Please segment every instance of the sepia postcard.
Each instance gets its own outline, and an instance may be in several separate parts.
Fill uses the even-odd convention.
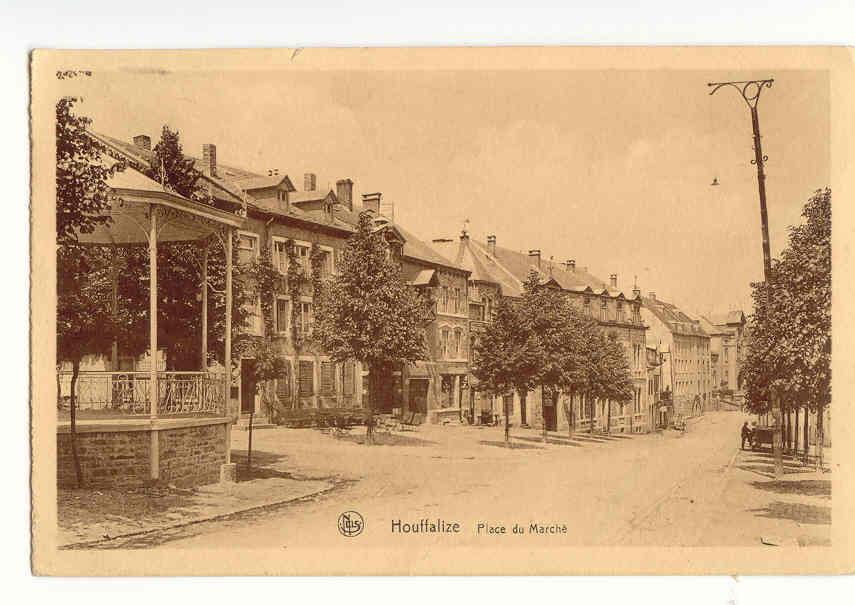
[[[31,60],[32,198],[32,437],[33,571],[41,575],[394,575],[835,574],[853,571],[852,410],[851,299],[855,75],[851,49],[819,47],[493,48],[479,47],[157,51],[33,51]]]

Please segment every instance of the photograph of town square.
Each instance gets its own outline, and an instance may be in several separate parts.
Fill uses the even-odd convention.
[[[406,540],[489,548],[517,533],[537,545],[823,547],[831,546],[831,212],[828,73],[823,71],[645,71],[219,70],[213,64],[207,72],[148,68],[56,72],[56,440],[58,540],[60,549],[280,548],[298,545],[335,549],[345,542],[379,546]]]

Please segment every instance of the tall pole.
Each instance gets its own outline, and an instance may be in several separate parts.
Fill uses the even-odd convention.
[[[763,88],[771,88],[774,79],[708,83],[712,88],[711,95],[724,86],[729,86],[738,90],[749,108],[751,116],[755,157],[752,163],[756,165],[758,178],[758,187],[760,204],[761,226],[764,267],[764,279],[767,285],[771,282],[771,260],[766,197],[764,163],[768,158],[763,155],[761,143],[757,105]],[[775,479],[781,479],[783,472],[781,421],[782,417],[779,392],[773,387],[771,397],[771,405],[775,428],[772,437],[772,443]]]

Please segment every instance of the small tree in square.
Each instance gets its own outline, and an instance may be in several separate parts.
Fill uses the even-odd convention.
[[[523,299],[511,299],[506,297],[499,300],[493,319],[487,326],[474,353],[473,374],[479,382],[479,389],[492,395],[503,397],[509,393],[518,393],[523,407],[526,403],[528,392],[536,387],[539,383],[542,353],[542,344],[536,336],[531,315],[526,311],[530,308]],[[505,445],[510,446],[509,406],[504,402],[505,433]]]
[[[366,443],[373,444],[373,412],[383,385],[381,381],[390,379],[392,368],[403,363],[410,363],[427,358],[424,329],[432,314],[432,302],[407,284],[402,277],[401,267],[385,237],[384,230],[375,228],[372,212],[364,211],[359,215],[357,230],[348,240],[342,256],[339,274],[321,286],[314,326],[314,336],[335,363],[356,360],[369,368],[368,425]]]

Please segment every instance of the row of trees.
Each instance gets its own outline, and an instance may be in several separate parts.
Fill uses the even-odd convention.
[[[611,402],[617,402],[622,406],[633,398],[633,389],[627,357],[615,334],[604,334],[595,321],[581,313],[559,289],[541,285],[538,275],[533,271],[524,284],[522,296],[518,299],[503,298],[498,305],[493,320],[488,326],[475,350],[474,374],[478,381],[478,389],[499,397],[512,393],[518,393],[522,407],[526,406],[528,392],[541,387],[543,407],[549,401],[556,411],[561,393],[570,394],[564,409],[571,436],[575,428],[574,400],[580,395],[581,405],[587,405],[591,417],[595,400],[608,401],[607,428],[611,422]],[[509,408],[505,405],[505,442],[509,443]],[[543,440],[547,438],[546,414],[544,409]]]
[[[754,309],[749,321],[749,337],[746,357],[741,372],[745,387],[747,407],[754,413],[763,414],[770,411],[773,396],[780,398],[784,414],[782,426],[784,444],[791,444],[794,451],[798,449],[798,434],[792,435],[793,417],[797,428],[800,410],[804,416],[804,456],[807,460],[809,441],[809,412],[817,413],[816,439],[818,446],[818,462],[822,464],[823,416],[831,401],[831,190],[826,188],[815,192],[805,205],[802,214],[805,222],[790,229],[787,247],[778,258],[773,260],[770,279],[765,282],[752,284]]]

